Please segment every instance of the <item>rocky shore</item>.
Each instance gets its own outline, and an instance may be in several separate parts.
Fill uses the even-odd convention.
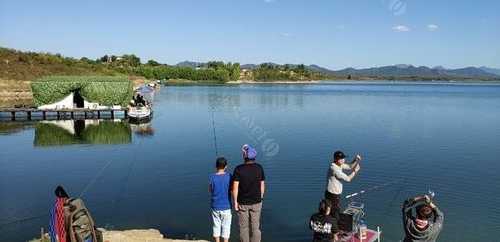
[[[99,229],[103,234],[103,242],[209,242],[205,240],[181,240],[169,239],[165,236],[155,229],[141,229],[125,230],[121,231],[111,230]],[[47,233],[43,239],[34,239],[29,242],[49,242],[48,235]]]

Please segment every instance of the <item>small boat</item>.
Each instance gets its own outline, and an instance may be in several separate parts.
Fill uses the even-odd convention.
[[[136,107],[129,107],[128,114],[129,121],[132,122],[140,123],[144,122],[148,122],[151,120],[152,116],[152,111],[150,107],[146,106],[138,106]]]
[[[154,88],[147,85],[143,85],[135,90],[134,98],[131,104],[128,109],[128,117],[130,122],[137,123],[142,123],[150,121],[153,113],[152,108],[154,97]]]

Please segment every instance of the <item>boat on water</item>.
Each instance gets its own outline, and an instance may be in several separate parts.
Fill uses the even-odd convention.
[[[129,107],[128,112],[128,114],[129,122],[134,123],[138,123],[149,122],[152,118],[153,112],[151,108],[146,106],[141,106],[137,107]]]
[[[129,106],[127,115],[130,122],[135,123],[144,123],[148,122],[152,119],[153,113],[152,107],[153,105],[154,95],[155,89],[147,85],[143,85],[136,89],[134,93],[135,93],[130,105]]]

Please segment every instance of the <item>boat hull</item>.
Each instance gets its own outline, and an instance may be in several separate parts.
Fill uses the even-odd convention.
[[[127,115],[129,120],[129,122],[136,123],[140,123],[149,122],[152,118],[153,113],[151,109],[146,107],[139,108],[133,107],[134,108],[130,108]]]

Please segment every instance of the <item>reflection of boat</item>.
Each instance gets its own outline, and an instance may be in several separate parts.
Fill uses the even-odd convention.
[[[153,136],[154,134],[154,130],[152,127],[150,122],[146,123],[142,123],[136,124],[131,123],[130,126],[132,131],[138,135],[143,136]]]
[[[130,126],[126,122],[102,120],[62,120],[55,121],[41,121],[36,124],[35,129],[34,146],[52,146],[78,144],[126,144],[131,142],[132,138]]]

